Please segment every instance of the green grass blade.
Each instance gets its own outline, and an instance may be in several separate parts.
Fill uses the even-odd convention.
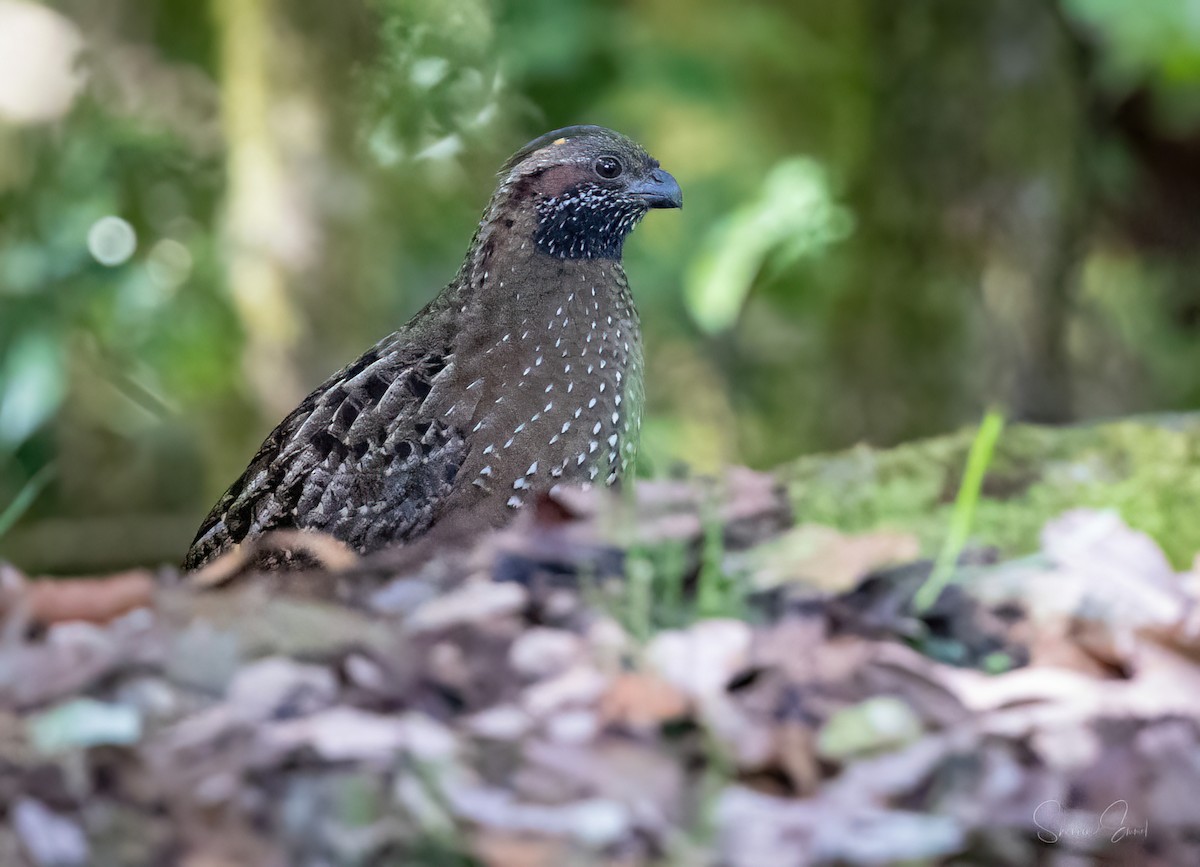
[[[965,471],[955,502],[948,535],[939,553],[930,575],[914,596],[914,609],[918,614],[927,611],[934,603],[951,578],[959,558],[966,543],[972,526],[983,483],[1005,423],[1004,416],[999,410],[991,409],[986,414],[971,445]]]
[[[4,536],[25,513],[44,489],[52,480],[56,472],[56,467],[52,464],[47,464],[37,471],[25,484],[10,503],[0,513],[0,539]]]

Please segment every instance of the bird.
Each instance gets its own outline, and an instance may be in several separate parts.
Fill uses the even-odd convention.
[[[409,321],[317,387],[266,438],[243,473],[232,483],[201,524],[183,562],[185,570],[196,570],[227,552],[274,530],[309,530],[331,535],[361,554],[413,541],[457,516],[486,527],[503,525],[541,495],[561,485],[614,486],[631,471],[636,454],[643,401],[643,347],[639,317],[622,262],[624,242],[649,210],[682,208],[682,192],[676,179],[631,138],[601,126],[581,125],[554,130],[527,143],[507,161],[455,278]]]

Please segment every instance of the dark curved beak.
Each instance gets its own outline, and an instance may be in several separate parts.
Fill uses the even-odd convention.
[[[682,208],[682,193],[678,183],[672,175],[661,169],[653,169],[647,177],[631,184],[628,190],[633,194],[645,200],[649,208]]]

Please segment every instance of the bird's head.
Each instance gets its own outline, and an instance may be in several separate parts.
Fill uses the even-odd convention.
[[[529,218],[521,222],[531,226],[537,250],[560,259],[599,258],[619,259],[626,236],[651,208],[681,208],[682,195],[677,181],[634,141],[606,128],[588,125],[568,127],[550,132],[528,143],[509,160],[502,172],[501,190],[505,208],[520,211]]]

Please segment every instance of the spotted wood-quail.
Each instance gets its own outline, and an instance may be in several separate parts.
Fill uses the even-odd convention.
[[[483,526],[500,525],[534,495],[558,484],[614,484],[635,456],[643,392],[640,324],[621,262],[623,242],[650,208],[680,208],[682,199],[677,181],[632,140],[599,126],[575,126],[547,133],[519,150],[507,163],[457,276],[408,323],[319,386],[268,436],[249,465],[205,518],[184,562],[193,569],[235,545],[273,529],[296,528],[326,531],[362,552],[417,538],[453,515],[469,515]]]

